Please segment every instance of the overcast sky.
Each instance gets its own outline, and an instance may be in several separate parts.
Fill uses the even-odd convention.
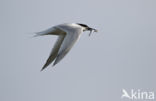
[[[156,18],[156,0],[76,0],[78,1],[72,0],[0,0],[0,62],[0,101],[121,101],[121,91],[123,88],[128,91],[132,89],[140,89],[143,91],[156,91],[156,84],[155,80],[156,74]],[[83,33],[81,38],[62,61],[54,67],[50,66],[41,73],[40,70],[46,61],[57,38],[56,36],[49,36],[33,38],[34,32],[42,31],[52,26],[67,22],[68,23],[73,22],[84,23],[98,30],[100,32],[92,34],[89,38],[87,32]]]

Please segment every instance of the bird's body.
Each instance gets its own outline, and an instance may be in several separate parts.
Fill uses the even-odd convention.
[[[50,55],[45,64],[42,68],[41,70],[45,69],[48,65],[54,61],[53,66],[57,64],[70,50],[78,39],[79,39],[82,32],[88,30],[93,31],[91,30],[98,31],[95,29],[91,28],[90,29],[87,25],[74,23],[64,23],[66,24],[61,24],[53,27],[41,32],[36,33],[36,36],[51,35],[57,35],[59,36],[58,39],[55,44],[51,53],[50,54]]]

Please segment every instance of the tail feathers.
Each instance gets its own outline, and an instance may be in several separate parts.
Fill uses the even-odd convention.
[[[35,37],[46,35],[49,35],[46,33],[40,32],[36,32],[34,36]]]

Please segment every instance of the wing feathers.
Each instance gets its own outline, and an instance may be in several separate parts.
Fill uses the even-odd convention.
[[[46,31],[40,32],[38,34],[39,36],[44,35],[58,35],[59,36],[51,52],[49,57],[44,65],[41,70],[41,71],[47,67],[48,65],[54,61],[57,55],[61,45],[63,41],[66,34],[65,32],[58,28],[54,27],[55,28],[44,30]]]
[[[57,55],[61,45],[64,39],[65,35],[60,35],[57,40],[53,48],[51,53],[50,54],[50,55],[45,64],[42,68],[41,71],[44,69],[50,64],[54,61]]]
[[[38,31],[34,37],[48,35],[61,35],[65,33],[65,32],[60,29],[56,27],[52,27],[54,28],[50,28],[46,30],[39,32]]]
[[[50,64],[54,61],[53,66],[57,64],[60,60],[62,60],[71,49],[75,43],[79,38],[83,30],[80,28],[74,28],[76,27],[71,28],[71,26],[65,25],[59,25],[61,26],[56,26],[52,28],[46,30],[38,33],[37,34],[36,36],[49,35],[59,35],[59,37],[52,50],[52,52],[51,52],[49,57],[44,65],[41,70],[42,71],[44,69]]]
[[[60,48],[57,56],[53,65],[53,66],[57,64],[58,62],[64,58],[64,57],[70,50],[78,39],[79,39],[80,35],[78,32],[76,33],[68,33],[65,38]]]

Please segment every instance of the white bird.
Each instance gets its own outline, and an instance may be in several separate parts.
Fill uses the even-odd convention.
[[[97,30],[93,28],[91,28],[84,24],[76,23],[64,23],[66,24],[61,24],[53,27],[41,32],[36,33],[35,37],[36,36],[51,35],[57,35],[59,36],[58,39],[55,44],[49,57],[44,65],[41,70],[42,71],[44,69],[50,64],[54,61],[53,66],[55,66],[70,50],[75,43],[80,37],[81,33],[85,31],[90,31],[90,32],[89,36],[92,32],[97,32]]]

